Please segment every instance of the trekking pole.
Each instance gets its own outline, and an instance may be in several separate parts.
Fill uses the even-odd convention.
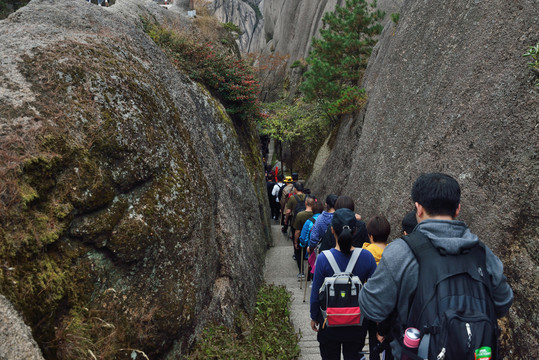
[[[300,278],[300,291],[302,288],[303,279],[301,277],[304,272],[304,257],[301,250],[301,246],[300,249],[301,263]]]
[[[308,278],[310,275],[310,265],[308,265],[307,268],[307,274],[305,278],[305,282],[304,293],[303,301],[305,304],[306,298],[307,286]]]

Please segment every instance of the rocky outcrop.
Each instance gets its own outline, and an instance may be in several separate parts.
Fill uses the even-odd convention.
[[[515,302],[508,316],[502,321],[504,353],[509,358],[533,358],[539,355],[537,345],[539,319],[534,315],[539,311],[537,267],[539,263],[537,241],[539,234],[539,200],[538,123],[539,95],[534,83],[536,77],[526,65],[527,59],[521,56],[529,46],[536,44],[539,19],[539,8],[534,0],[515,2],[499,1],[484,1],[441,3],[407,0],[403,6],[398,26],[388,25],[370,61],[365,80],[369,100],[366,108],[361,114],[343,122],[333,142],[332,152],[317,176],[310,179],[307,185],[318,195],[335,192],[352,196],[364,218],[381,212],[390,218],[394,235],[398,234],[402,217],[412,206],[409,192],[413,181],[422,172],[443,171],[457,178],[463,189],[461,217],[502,260],[508,279],[515,292]]]
[[[230,22],[239,26],[243,33],[237,40],[241,53],[262,53],[259,64],[262,68],[266,68],[266,63],[275,62],[275,58],[270,59],[271,56],[284,59],[286,63],[285,67],[287,71],[283,74],[271,67],[269,71],[275,74],[267,73],[265,69],[260,77],[264,79],[261,100],[270,101],[281,95],[283,85],[286,81],[294,94],[297,85],[301,80],[302,70],[289,70],[289,66],[297,60],[305,59],[308,55],[313,37],[319,36],[319,31],[322,25],[322,16],[329,11],[334,11],[336,5],[344,6],[345,0],[323,0],[301,1],[271,0],[273,1],[253,0],[248,1],[244,0],[213,0],[211,5],[214,15],[222,22]],[[399,12],[403,0],[379,0],[376,7],[386,12],[385,22],[389,21],[391,13]]]
[[[241,29],[242,33],[239,37],[237,43],[242,53],[252,53],[260,51],[262,43],[261,38],[264,21],[259,5],[261,0],[248,2],[241,0],[214,0],[212,6],[213,15],[218,18],[220,22],[225,23],[229,22],[235,24]]]
[[[312,38],[317,37],[322,26],[322,19],[325,13],[334,11],[336,6],[345,6],[345,0],[288,1],[284,0],[264,1],[263,13],[264,17],[264,26],[262,52],[267,55],[269,54],[286,55],[288,67],[296,61],[305,59],[309,54]],[[399,11],[402,0],[385,0],[377,2],[377,8],[386,12],[385,22],[390,21],[389,14]],[[301,81],[302,72],[301,68],[289,70],[287,74],[289,89],[293,95],[298,85]],[[272,85],[264,88],[261,98],[267,101],[278,98],[280,94],[273,89],[280,88]],[[280,76],[275,80],[283,83],[284,77]]]
[[[270,240],[266,193],[256,133],[252,126],[231,121],[222,106],[203,88],[175,69],[164,54],[143,31],[141,18],[171,23],[189,21],[146,0],[119,1],[109,9],[81,1],[35,0],[0,23],[0,46],[3,55],[0,64],[0,172],[1,247],[0,292],[18,305],[47,358],[77,359],[95,356],[99,358],[129,358],[142,352],[153,359],[183,357],[202,327],[211,322],[231,325],[239,312],[252,312],[257,288],[262,280],[263,257]]]
[[[40,349],[32,336],[31,330],[24,322],[8,300],[4,296],[0,295],[0,359],[19,360],[38,360],[43,359]]]

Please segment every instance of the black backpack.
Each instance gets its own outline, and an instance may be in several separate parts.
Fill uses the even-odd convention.
[[[283,190],[286,185],[287,184],[283,184],[279,185],[278,183],[276,184],[279,188],[279,190],[277,196],[277,200],[278,198],[280,202],[281,201],[282,195]]]
[[[303,196],[303,200],[296,194],[293,195],[296,201],[296,205],[292,214],[291,220],[289,224],[292,226],[293,226],[295,219],[298,213],[302,211],[306,210],[305,201],[306,195]]]
[[[296,200],[296,206],[294,210],[294,218],[299,212],[307,210],[306,209],[305,200],[306,196],[304,194],[303,201],[296,193],[294,196]]]
[[[413,359],[432,359],[459,360],[476,359],[475,355],[492,353],[490,359],[497,359],[499,330],[491,293],[492,287],[490,277],[486,270],[486,248],[481,242],[457,255],[446,254],[442,249],[437,249],[427,237],[418,230],[403,238],[413,252],[419,264],[419,275],[417,288],[410,305],[407,324],[400,326],[400,334],[394,334],[400,343],[404,354]],[[421,340],[417,355],[410,353],[403,345],[403,332],[408,327],[417,328],[420,332]]]

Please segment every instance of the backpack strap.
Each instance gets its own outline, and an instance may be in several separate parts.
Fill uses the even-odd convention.
[[[344,273],[352,273],[353,269],[354,268],[356,264],[362,249],[356,249],[358,248],[354,249],[352,253]],[[341,273],[340,267],[338,265],[333,255],[330,250],[326,250],[322,252],[326,257],[335,274],[337,274]]]
[[[325,256],[333,270],[335,275],[336,274],[341,273],[341,271],[333,255],[330,250],[326,250],[322,252]]]
[[[445,261],[453,257],[448,255],[441,249],[436,248],[429,238],[421,232],[416,230],[410,234],[402,237],[412,251],[419,265],[419,281],[426,276],[432,276],[435,272],[438,279],[441,274],[451,275],[455,269],[466,272],[474,279],[483,283],[487,289],[488,296],[492,299],[491,291],[492,287],[488,276],[483,276],[483,271],[486,272],[486,261],[485,248],[484,244],[480,242],[468,249],[462,249],[461,253],[449,263]],[[437,326],[430,326],[420,330],[422,333],[422,339],[419,346],[417,356],[422,359],[427,359],[430,345],[431,335],[437,333]],[[427,303],[423,304],[421,308],[414,302],[414,297],[419,290],[419,283],[418,287],[409,302],[408,321],[409,323],[411,318],[417,318],[421,317]],[[425,299],[430,298],[430,294],[434,295],[434,289],[422,289],[428,291],[421,296]],[[473,266],[475,270],[478,265],[480,277],[470,270],[468,265]],[[447,268],[448,264],[452,264],[448,273],[439,272],[443,267]],[[436,270],[428,273],[428,269],[435,269],[436,266]],[[421,266],[425,263],[425,267]]]
[[[353,270],[356,264],[362,249],[359,249],[357,248],[353,250],[351,257],[346,268],[345,273],[352,273]]]
[[[437,251],[428,238],[428,237],[419,231],[414,231],[408,235],[401,237],[407,244],[410,248],[419,264],[421,264],[421,260],[426,256],[433,251]],[[418,358],[424,359],[428,359],[428,350],[430,345],[430,341],[431,333],[424,333],[418,348],[418,352],[417,354]],[[413,299],[413,295],[409,302],[409,308],[408,315],[412,311]]]
[[[408,245],[412,251],[415,257],[419,262],[422,257],[424,252],[435,250],[435,249],[430,240],[424,234],[419,231],[414,231],[408,235],[401,237]]]

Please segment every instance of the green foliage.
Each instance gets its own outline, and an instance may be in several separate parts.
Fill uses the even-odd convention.
[[[0,20],[3,19],[7,18],[7,17],[9,14],[8,7],[7,9],[7,4],[5,0],[0,0]]]
[[[534,46],[529,46],[528,51],[522,55],[528,58],[529,56],[531,61],[527,63],[528,67],[537,73],[538,71],[539,73],[539,43],[538,43]],[[534,85],[539,87],[539,79],[536,79],[535,83],[536,84]]]
[[[299,100],[291,104],[281,100],[270,104],[266,104],[267,114],[258,124],[259,133],[262,135],[267,135],[272,138],[290,144],[300,137],[307,144],[314,142],[321,137],[325,137],[329,129],[329,120],[317,104],[309,104]]]
[[[291,65],[290,68],[297,68],[301,66],[302,65],[300,61],[298,60],[294,61]]]
[[[239,329],[235,331],[223,326],[211,326],[204,331],[190,359],[297,359],[299,355],[298,337],[290,321],[289,305],[290,301],[290,295],[283,286],[265,285],[260,289],[258,293],[254,318],[250,320],[241,317],[238,319]]]
[[[188,36],[184,36],[171,30],[143,19],[144,29],[153,40],[167,53],[174,65],[184,72],[194,80],[204,84],[215,96],[221,100],[227,111],[234,118],[246,121],[257,121],[261,116],[258,98],[260,85],[253,68],[245,61],[236,57],[228,52],[220,50],[217,46],[209,42],[198,42]]]
[[[391,16],[392,21],[396,24],[398,24],[400,18],[400,14],[398,13],[392,13]]]
[[[378,22],[385,15],[381,11],[375,10],[376,2],[369,4],[364,0],[347,0],[344,7],[337,6],[334,12],[326,13],[323,18],[323,26],[320,32],[321,38],[314,38],[312,42],[312,50],[307,59],[310,69],[304,74],[305,79],[300,88],[308,102],[318,101],[331,118],[360,109],[365,99],[364,92],[360,90],[360,82],[369,57],[376,42],[375,36],[380,34],[383,28]]]
[[[240,27],[235,24],[231,22],[225,22],[227,23],[223,23],[223,28],[232,34],[233,34],[235,38],[239,38],[243,33],[243,32],[240,28]]]
[[[257,20],[259,20],[263,18],[262,11],[261,13],[260,9],[258,5],[250,1],[246,0],[241,0],[246,3],[254,10]]]
[[[308,64],[304,61],[306,60],[295,60],[290,66],[291,69],[297,68],[301,68],[302,70],[306,70],[308,66]]]
[[[30,0],[0,0],[0,20],[6,18],[11,12],[15,11],[24,6],[28,4]]]

